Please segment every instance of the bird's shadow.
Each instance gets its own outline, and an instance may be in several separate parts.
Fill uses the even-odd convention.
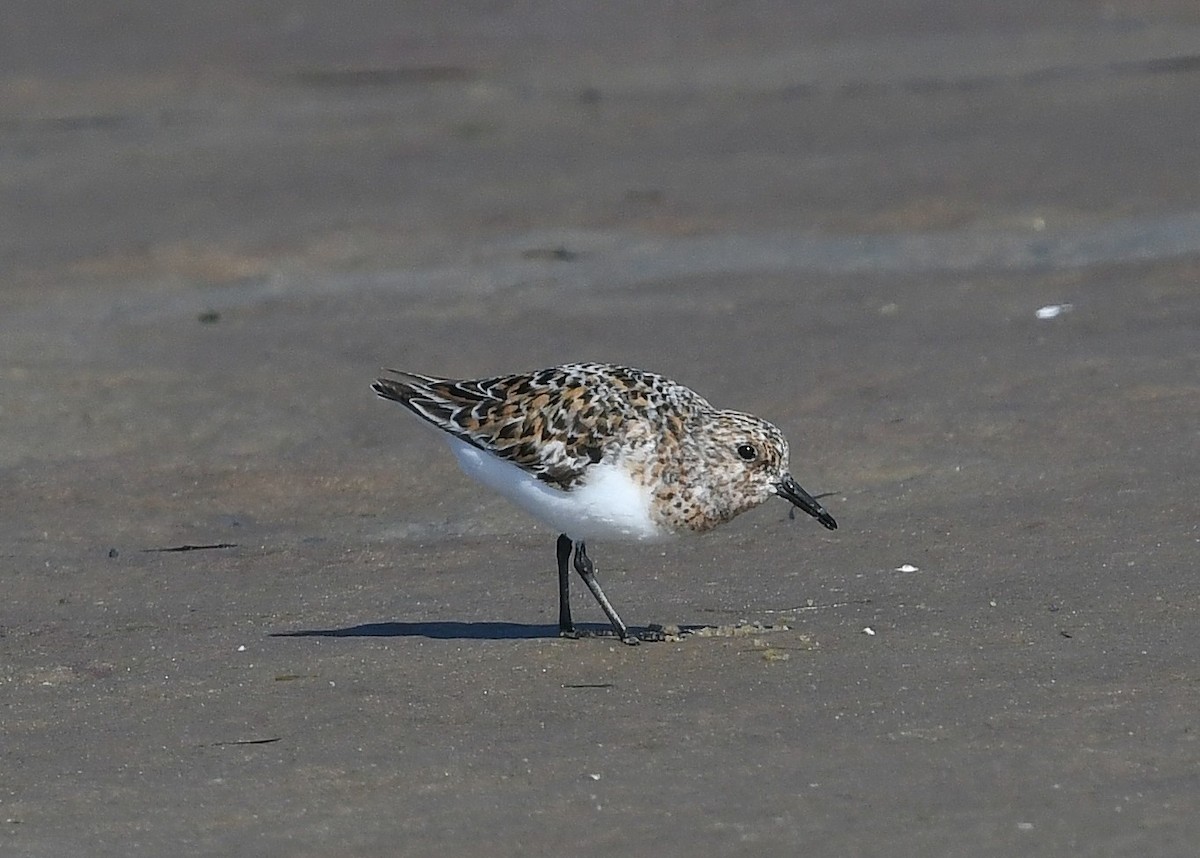
[[[308,629],[270,633],[269,637],[419,637],[444,640],[495,640],[556,639],[560,638],[558,626],[549,624],[528,624],[501,622],[470,622],[448,621],[422,622],[394,622],[363,623],[340,628],[320,629]],[[577,623],[575,628],[580,638],[610,638],[617,641],[616,633],[609,625]],[[653,639],[658,632],[657,627],[647,628],[630,627],[630,631],[644,639]],[[679,631],[684,635],[694,634],[708,627],[701,625],[679,626]]]
[[[431,639],[472,640],[506,640],[559,638],[558,625],[497,622],[476,622],[438,621],[434,622],[389,622],[367,623],[340,628],[322,629],[310,629],[271,633],[270,637],[422,637]],[[609,627],[577,624],[577,628],[581,635],[598,637],[613,634]]]

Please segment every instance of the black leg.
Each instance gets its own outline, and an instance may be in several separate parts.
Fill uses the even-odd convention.
[[[587,554],[584,541],[575,542],[574,566],[597,601],[622,641],[627,644],[634,645],[640,643],[637,636],[630,634],[627,628],[603,592],[595,576],[594,566]],[[560,538],[560,553],[562,543]]]
[[[575,638],[579,636],[574,627],[571,614],[569,590],[569,562],[572,550],[572,540],[565,534],[558,536],[557,547],[559,605],[559,637]]]

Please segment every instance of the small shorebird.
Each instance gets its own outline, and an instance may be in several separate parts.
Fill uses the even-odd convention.
[[[558,531],[559,631],[563,637],[576,637],[569,601],[569,560],[573,564],[623,642],[639,643],[602,592],[584,541],[607,538],[642,542],[709,530],[776,495],[792,503],[832,531],[837,521],[788,473],[789,449],[785,437],[773,424],[746,413],[716,409],[694,391],[655,373],[610,364],[574,363],[527,373],[470,380],[456,380],[393,370],[371,386],[381,397],[396,401],[443,432],[464,471]]]

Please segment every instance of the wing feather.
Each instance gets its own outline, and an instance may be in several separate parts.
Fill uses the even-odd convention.
[[[535,372],[470,380],[456,380],[388,369],[394,378],[378,378],[372,387],[381,397],[398,402],[421,418],[465,442],[508,461],[547,482],[569,489],[580,481],[589,465],[601,460],[610,446],[616,443],[631,423],[631,402],[628,389],[610,388],[589,365],[572,365]]]

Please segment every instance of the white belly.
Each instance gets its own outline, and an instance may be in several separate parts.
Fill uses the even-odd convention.
[[[636,484],[625,471],[610,464],[595,464],[584,485],[567,492],[539,480],[516,466],[449,435],[448,440],[463,472],[501,494],[539,520],[576,540],[609,539],[640,541],[661,539],[669,535],[654,524],[649,514],[651,496],[649,490]]]

